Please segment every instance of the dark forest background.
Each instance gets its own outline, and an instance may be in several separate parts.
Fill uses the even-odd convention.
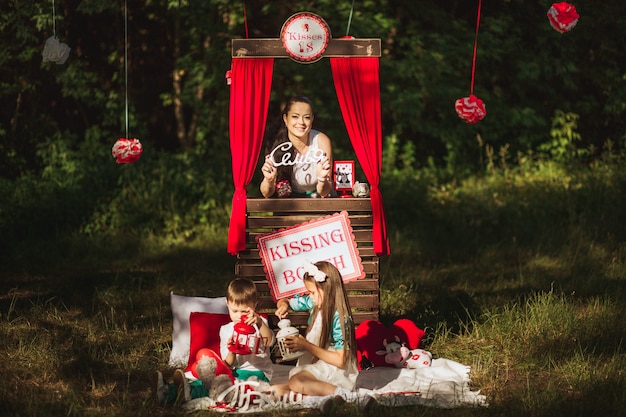
[[[400,187],[420,175],[442,183],[484,173],[495,166],[510,166],[538,160],[591,162],[606,153],[621,154],[626,138],[626,71],[623,55],[626,2],[586,1],[576,5],[581,20],[571,32],[561,34],[551,27],[546,16],[551,1],[509,0],[483,3],[478,42],[474,93],[486,103],[488,117],[474,125],[467,125],[455,115],[454,100],[469,95],[478,2],[461,0],[303,1],[149,0],[128,2],[127,62],[125,58],[124,2],[117,0],[58,0],[54,22],[52,1],[15,0],[2,2],[0,13],[0,228],[5,255],[27,236],[53,240],[65,235],[99,236],[134,233],[161,233],[180,240],[193,236],[200,227],[223,227],[228,215],[232,188],[228,134],[228,88],[225,78],[231,59],[230,40],[237,37],[278,37],[284,20],[297,11],[312,11],[327,20],[334,37],[346,35],[382,39],[381,76],[386,193],[389,206]],[[334,140],[336,159],[355,159],[337,105],[327,59],[309,65],[276,59],[269,123],[277,119],[282,102],[294,93],[311,96],[317,110],[316,125]],[[117,166],[109,153],[117,138],[125,136],[126,93],[128,97],[129,136],[139,138],[145,148],[142,158],[133,166]],[[63,65],[41,62],[44,41],[54,33],[72,48],[69,60]]]

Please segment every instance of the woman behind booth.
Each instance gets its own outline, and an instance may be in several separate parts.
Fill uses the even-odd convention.
[[[260,187],[261,194],[267,198],[274,196],[285,197],[329,197],[333,191],[332,174],[332,147],[331,142],[327,135],[312,128],[314,117],[313,107],[311,101],[302,95],[288,100],[282,112],[282,119],[283,123],[275,139],[268,145],[264,163],[261,169],[264,177]]]

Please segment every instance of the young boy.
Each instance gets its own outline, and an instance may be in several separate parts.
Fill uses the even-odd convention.
[[[227,305],[231,322],[222,326],[219,333],[220,337],[220,355],[224,361],[233,371],[233,375],[236,379],[244,381],[252,378],[269,383],[272,375],[272,364],[270,352],[270,348],[275,342],[274,332],[270,329],[266,318],[259,316],[255,311],[258,304],[258,297],[254,282],[245,278],[237,278],[229,284],[226,295]],[[243,322],[254,327],[255,331],[254,336],[258,337],[260,342],[259,353],[255,354],[235,354],[229,349],[236,341],[233,337],[235,324]]]
[[[270,350],[275,341],[274,333],[269,327],[267,320],[255,311],[258,304],[258,296],[254,282],[246,278],[237,278],[229,283],[226,295],[226,301],[231,321],[220,328],[220,350],[219,355],[231,369],[234,379],[242,381],[253,379],[269,383],[272,375],[272,364]],[[209,395],[207,391],[200,380],[188,381],[182,370],[177,369],[173,375],[174,383],[168,385],[163,382],[162,374],[157,371],[156,378],[156,392],[158,402],[165,403],[180,402]],[[236,341],[233,337],[235,324],[243,322],[255,328],[254,336],[259,337],[259,353],[245,354],[236,354],[229,349]]]

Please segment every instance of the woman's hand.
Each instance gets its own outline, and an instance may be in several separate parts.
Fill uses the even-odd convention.
[[[331,169],[330,159],[325,155],[325,156],[322,160],[318,161],[316,168],[318,178],[325,178],[329,180],[327,181],[330,181]]]
[[[266,180],[273,184],[275,184],[277,177],[277,170],[273,163],[273,162],[272,158],[268,155],[266,155],[264,163],[261,169],[264,177]]]
[[[275,193],[276,189],[276,183],[278,171],[276,167],[274,166],[272,158],[268,155],[266,155],[264,164],[262,166],[261,170],[263,174],[264,178],[260,185],[260,189],[261,193],[265,198],[269,198]]]

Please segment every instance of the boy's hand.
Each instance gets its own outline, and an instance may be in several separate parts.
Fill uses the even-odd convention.
[[[260,315],[257,314],[254,310],[250,309],[247,313],[246,316],[247,316],[244,322],[247,324],[252,326],[256,324],[259,327],[261,327],[263,323]]]

